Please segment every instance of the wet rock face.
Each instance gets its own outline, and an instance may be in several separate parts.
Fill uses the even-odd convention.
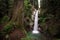
[[[15,29],[11,34],[10,32],[10,40],[21,40],[21,38],[25,37],[24,33],[20,30],[19,29]]]

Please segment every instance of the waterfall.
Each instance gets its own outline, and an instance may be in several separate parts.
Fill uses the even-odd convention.
[[[38,28],[38,10],[35,10],[34,12],[35,16],[34,23],[34,28],[32,32],[34,34],[35,32],[35,34],[38,33],[39,33]]]
[[[34,27],[32,33],[34,34],[38,34],[39,33],[38,28],[38,14],[40,11],[39,12],[40,6],[40,1],[42,0],[38,0],[38,10],[35,9],[34,13],[32,14],[35,14],[34,25]]]
[[[38,6],[40,9],[40,4],[41,0],[38,0]]]

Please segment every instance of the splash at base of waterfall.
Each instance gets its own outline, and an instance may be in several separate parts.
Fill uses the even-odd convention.
[[[33,30],[32,33],[35,34],[39,34],[39,31],[37,31]]]

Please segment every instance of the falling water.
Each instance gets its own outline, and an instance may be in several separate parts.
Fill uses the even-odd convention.
[[[38,30],[38,14],[41,12],[39,11],[40,7],[40,0],[38,0],[38,8],[39,8],[37,11],[36,8],[33,12],[34,16],[35,14],[34,19],[34,25],[32,33],[32,39],[35,40],[41,40],[41,35],[39,31]]]
[[[32,32],[33,33],[37,34],[38,32],[39,34],[38,27],[38,10],[35,10],[34,12],[35,16],[34,23],[34,28]]]
[[[34,12],[35,16],[34,23],[34,28],[32,32],[34,34],[38,34],[39,33],[38,28],[38,17],[39,9],[37,11],[36,8]],[[38,8],[41,8],[40,7],[40,1],[42,0],[38,0]]]
[[[40,9],[40,4],[41,0],[38,0],[38,6]]]

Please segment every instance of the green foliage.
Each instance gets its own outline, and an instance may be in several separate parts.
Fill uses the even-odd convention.
[[[44,23],[46,21],[46,17],[44,16],[40,16],[39,19],[39,23]]]
[[[59,26],[60,22],[59,24],[60,20],[59,22],[60,18],[59,20],[60,11],[59,13],[60,8],[59,10],[60,6],[59,7],[60,2],[57,0],[48,0],[50,1],[46,0],[42,0],[41,3],[41,13],[39,19],[39,23],[43,29],[43,31],[50,35],[51,36],[53,36],[57,34],[58,31],[59,33],[59,29],[57,28],[60,28]],[[42,15],[41,16],[41,14],[42,14]]]
[[[8,2],[9,8],[12,8],[13,6],[14,0],[9,0]]]
[[[26,37],[20,39],[23,40],[32,40],[32,36],[30,35],[33,33],[29,32],[27,34],[26,32]]]
[[[8,21],[10,17],[8,17],[11,13],[11,9],[13,6],[13,0],[0,0],[0,24],[7,22],[8,22]]]
[[[8,16],[4,16],[1,21],[1,23],[8,22],[9,21],[9,17]]]
[[[8,0],[8,15],[11,15],[12,9],[13,11],[14,0]]]
[[[11,22],[9,25],[8,23],[5,27],[4,25],[3,31],[7,33],[11,31],[13,27],[13,24]]]
[[[25,16],[31,17],[31,5],[29,0],[24,0],[24,8]]]
[[[40,34],[33,34],[29,31],[28,33],[27,31],[26,37],[25,37],[20,40],[40,40],[40,36],[41,38]]]
[[[21,38],[21,40],[32,40],[32,37],[31,39],[32,35],[31,37],[28,36],[24,38]]]
[[[24,0],[24,14],[25,20],[24,18],[25,22],[25,24],[24,22],[25,27],[27,27],[27,24],[28,26],[31,18],[32,10],[31,12],[31,7],[30,0]]]

